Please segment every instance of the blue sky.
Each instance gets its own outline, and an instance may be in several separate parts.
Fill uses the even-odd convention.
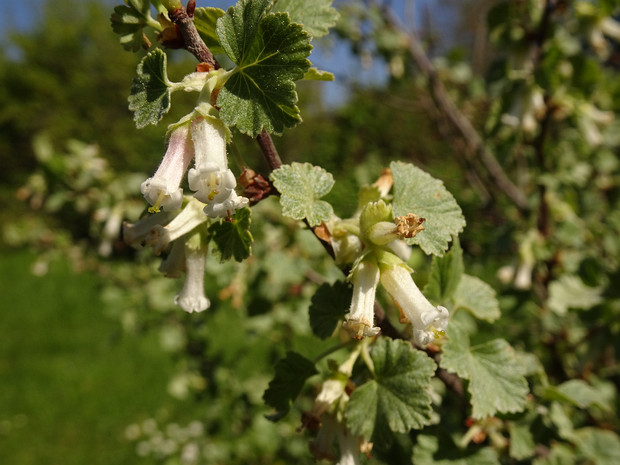
[[[319,68],[332,72],[337,76],[335,82],[323,83],[327,104],[338,104],[345,100],[350,84],[343,77],[354,75],[356,82],[363,83],[381,84],[387,77],[383,63],[374,64],[372,71],[362,66],[357,58],[351,54],[346,44],[330,41],[330,46],[324,46],[325,41],[318,40],[315,44],[315,49],[311,57],[313,64]],[[4,37],[7,32],[18,30],[22,31],[34,26],[44,0],[0,0],[2,7],[2,13],[0,17],[0,37]],[[446,1],[436,0],[415,0],[415,15],[416,19],[422,16],[419,12],[438,12]],[[212,6],[225,9],[236,2],[233,0],[197,0],[198,6]],[[405,17],[405,4],[411,4],[413,0],[392,0],[392,6],[401,18]],[[436,14],[433,19],[437,23],[436,27],[441,27],[441,21],[445,21],[445,8],[442,14]],[[114,5],[121,4],[123,0],[103,0],[110,4],[111,10]]]

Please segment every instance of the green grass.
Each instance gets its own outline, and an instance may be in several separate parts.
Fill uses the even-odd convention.
[[[0,463],[8,465],[49,465],[146,464],[145,459],[139,459],[134,452],[134,445],[123,438],[124,428],[130,423],[153,416],[163,407],[174,409],[178,404],[166,393],[166,386],[173,362],[161,350],[154,334],[139,337],[122,334],[119,323],[104,315],[98,296],[99,277],[89,274],[75,274],[66,266],[56,264],[45,277],[34,277],[28,271],[34,256],[28,253],[3,250],[0,257],[0,385]]]

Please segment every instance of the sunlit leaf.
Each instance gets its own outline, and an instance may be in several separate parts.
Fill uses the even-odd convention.
[[[462,231],[465,225],[465,220],[461,210],[453,196],[445,188],[442,181],[438,180],[411,164],[399,162],[392,162],[391,166],[394,182],[394,197],[393,202],[394,216],[403,216],[412,213],[425,218],[424,230],[411,239],[406,239],[407,243],[419,245],[426,254],[443,255],[453,237]]]
[[[293,22],[301,24],[308,33],[315,37],[319,37],[328,34],[329,28],[334,27],[339,17],[339,14],[336,9],[332,7],[333,0],[276,0],[275,4],[272,11],[288,12]]]
[[[435,362],[423,352],[415,349],[406,341],[383,338],[372,347],[371,356],[374,367],[374,377],[354,390],[346,409],[347,426],[355,433],[369,438],[376,434],[381,434],[377,429],[387,428],[394,432],[405,433],[412,429],[420,429],[424,426],[430,424],[432,411],[429,384],[436,367]]]
[[[334,213],[330,204],[319,199],[328,193],[334,185],[333,176],[322,168],[314,166],[308,163],[294,163],[290,165],[284,165],[278,169],[273,171],[270,176],[276,188],[281,195],[280,200],[284,215],[299,220],[306,219],[311,226],[315,226],[328,219]]]
[[[240,132],[255,136],[264,129],[270,133],[281,133],[284,128],[296,125],[301,119],[297,105],[297,95],[294,81],[303,78],[311,65],[306,57],[311,53],[310,35],[304,31],[300,25],[291,22],[289,16],[283,13],[265,13],[270,0],[240,0],[236,6],[229,8],[225,15],[218,20],[216,31],[223,49],[236,66],[235,70],[222,89],[218,97],[221,118],[227,125],[236,127]]]
[[[462,326],[452,320],[447,331],[448,340],[443,347],[443,355],[440,363],[441,367],[469,381],[468,390],[471,396],[472,409],[472,417],[479,419],[499,413],[512,413],[522,411],[525,406],[527,395],[529,391],[527,382],[524,376],[524,370],[512,347],[504,339],[496,339],[486,343],[474,346],[470,345],[469,338]]]

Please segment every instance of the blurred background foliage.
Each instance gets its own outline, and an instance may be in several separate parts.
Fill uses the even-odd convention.
[[[137,186],[156,166],[165,148],[162,127],[136,130],[126,104],[129,87],[141,54],[124,53],[109,25],[112,2],[68,0],[43,1],[30,28],[5,34],[0,52],[0,163],[1,285],[4,304],[0,317],[0,457],[4,463],[26,464],[51,463],[311,463],[305,435],[296,433],[300,411],[311,407],[311,396],[304,397],[283,422],[270,423],[261,398],[277,360],[291,347],[311,358],[321,352],[308,324],[307,309],[317,286],[342,277],[312,235],[280,216],[276,200],[261,201],[253,213],[254,256],[242,264],[217,265],[218,257],[209,257],[206,287],[213,304],[206,314],[184,315],[171,302],[181,284],[161,277],[148,251],[128,249],[117,234],[122,220],[136,220],[144,208]],[[450,97],[482,133],[504,169],[518,180],[530,200],[526,214],[508,200],[468,153],[472,151],[437,110],[426,77],[415,65],[394,26],[381,15],[380,2],[337,2],[344,10],[336,32],[323,42],[326,48],[345,42],[366,69],[376,69],[382,85],[358,82],[355,69],[330,69],[353,91],[340,105],[332,105],[320,85],[301,83],[298,90],[305,123],[275,139],[284,161],[308,161],[333,173],[337,183],[329,197],[340,217],[352,214],[358,202],[350,193],[375,180],[390,160],[408,160],[444,181],[463,209],[469,224],[461,237],[468,271],[493,284],[501,298],[503,318],[480,334],[502,333],[516,348],[537,354],[553,385],[577,378],[592,383],[613,411],[618,411],[618,300],[619,214],[617,124],[587,104],[615,113],[620,109],[617,45],[598,41],[588,15],[574,16],[571,9],[538,44],[530,25],[540,20],[539,2],[443,1],[425,10],[421,20],[421,38]],[[594,405],[593,410],[575,408],[575,424],[618,430],[618,419]],[[409,456],[414,437],[403,437],[372,452],[387,463]],[[249,167],[266,172],[255,142],[236,137],[236,150]],[[171,51],[169,69],[173,81],[196,66],[191,59]],[[533,75],[516,75],[532,48],[546,46]],[[164,123],[174,122],[191,107],[175,94],[176,104]],[[422,282],[429,266],[420,255],[411,260]],[[457,407],[449,421],[462,430],[464,413]],[[603,12],[617,5],[610,1],[592,3]],[[535,113],[540,98],[546,105],[544,114]],[[549,426],[530,422],[532,430]],[[559,439],[547,432],[546,441]]]

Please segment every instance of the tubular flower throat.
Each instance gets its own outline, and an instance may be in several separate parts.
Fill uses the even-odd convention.
[[[374,306],[376,289],[379,283],[380,273],[379,267],[373,262],[367,261],[359,264],[357,268],[354,270],[352,279],[353,285],[353,295],[350,310],[343,325],[352,337],[359,339],[367,336],[371,337],[376,335],[380,332],[380,328],[374,326]]]
[[[398,265],[392,265],[381,271],[381,283],[393,298],[408,321],[412,324],[414,341],[419,345],[426,345],[445,333],[449,318],[448,310],[444,307],[440,306],[435,307],[429,302],[416,285],[407,269]]]
[[[188,175],[189,186],[194,193],[195,198],[206,204],[203,211],[211,218],[215,218],[228,216],[238,209],[247,206],[249,202],[245,197],[238,196],[234,190],[237,184],[235,177],[229,168],[226,152],[226,137],[224,125],[214,123],[211,119],[200,117],[191,122],[191,136],[193,141],[195,153],[195,168],[190,169]]]
[[[141,192],[147,201],[153,206],[148,209],[152,213],[159,212],[160,208],[166,211],[174,211],[180,209],[183,198],[183,193],[180,183],[193,157],[193,149],[187,125],[183,125],[173,131],[170,138],[167,150],[160,165],[154,175],[146,180],[141,185]]]

